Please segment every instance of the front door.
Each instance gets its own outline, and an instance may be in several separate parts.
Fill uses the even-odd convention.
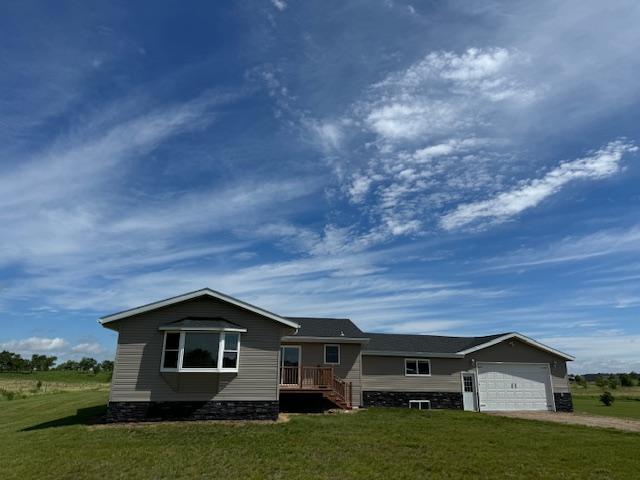
[[[285,346],[281,346],[280,357],[280,385],[297,385],[300,381],[300,368],[301,346],[296,346],[289,345]]]
[[[463,373],[463,402],[464,410],[472,411],[476,411],[477,409],[475,389],[475,381],[474,374],[470,373]]]

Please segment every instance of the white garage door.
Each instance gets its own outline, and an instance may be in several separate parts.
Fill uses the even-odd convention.
[[[477,366],[478,372],[478,390],[480,411],[549,410],[553,410],[553,397],[550,382],[550,375],[549,366],[545,364],[511,363],[491,363],[479,362]]]

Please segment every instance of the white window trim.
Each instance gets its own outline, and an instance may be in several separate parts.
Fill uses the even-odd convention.
[[[339,365],[341,362],[341,349],[339,344],[325,344],[324,347],[324,364],[331,365]],[[338,351],[338,361],[336,362],[327,362],[327,347],[337,347]]]
[[[221,366],[223,361],[224,351],[237,353],[236,368],[198,368],[190,367],[186,368],[182,367],[184,355],[185,335],[189,333],[198,333],[194,331],[165,331],[163,339],[160,372],[197,373],[237,373],[240,360],[240,350],[241,334],[236,332],[230,332],[238,335],[238,341],[236,350],[225,349],[225,332],[219,332],[219,343],[217,365]],[[166,336],[171,333],[180,335],[178,359],[178,368],[165,368],[164,365],[165,354]]]
[[[424,410],[423,405],[425,403],[428,405],[427,410],[431,410],[431,405],[430,400],[422,399],[412,399],[414,400],[409,400],[409,408],[411,408],[411,404],[416,402],[419,406],[419,410]]]
[[[430,377],[432,371],[431,369],[432,367],[430,359],[418,358],[404,358],[404,364],[405,376],[414,377],[418,376],[421,377]],[[423,374],[417,373],[413,374],[407,373],[407,362],[427,362],[429,366],[429,374]],[[419,371],[417,363],[416,364],[416,372]]]

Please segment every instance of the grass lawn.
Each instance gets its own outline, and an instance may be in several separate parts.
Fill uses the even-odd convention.
[[[625,418],[640,419],[640,398],[636,399],[630,398],[616,398],[615,402],[609,407],[603,405],[597,396],[583,396],[573,395],[574,410],[579,413],[585,413]]]
[[[73,383],[109,383],[111,376],[110,372],[101,372],[97,374],[84,373],[72,371],[58,370],[50,370],[52,371],[25,373],[0,373],[0,381],[5,380],[14,380],[52,382]]]
[[[354,478],[383,479],[426,478],[551,478],[576,479],[639,478],[640,434],[522,420],[454,411],[421,411],[405,409],[373,409],[353,414],[293,416],[290,422],[275,424],[231,424],[195,423],[94,427],[84,425],[87,419],[103,411],[107,392],[89,390],[41,395],[0,403],[0,479],[47,478],[120,478],[326,479]]]
[[[50,371],[46,372],[22,373],[0,373],[0,404],[8,399],[18,399],[30,396],[58,392],[86,390],[107,390],[109,386],[110,373],[89,374],[66,371]]]
[[[604,406],[599,400],[599,396],[603,390],[590,382],[586,389],[582,387],[574,385],[572,387],[572,392],[575,412],[584,413],[625,418],[640,419],[640,387],[620,387],[614,390],[610,390],[616,399],[612,406],[608,407]]]

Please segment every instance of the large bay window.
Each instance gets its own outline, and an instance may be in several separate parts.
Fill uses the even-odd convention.
[[[211,332],[185,331],[177,332],[165,331],[161,367],[161,371],[168,372],[237,372],[239,355],[240,341],[240,333],[220,332]]]

